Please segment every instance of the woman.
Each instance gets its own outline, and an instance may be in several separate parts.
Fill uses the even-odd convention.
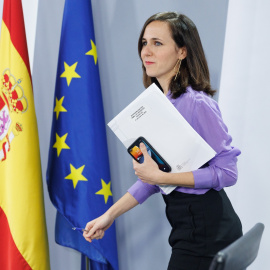
[[[160,191],[158,185],[177,185],[176,189],[168,195],[162,194],[166,205],[166,211],[167,217],[172,227],[169,242],[172,247],[172,253],[168,268],[170,270],[201,270],[208,269],[215,254],[238,238],[242,235],[242,228],[241,223],[232,206],[223,188],[235,184],[237,179],[237,156],[241,153],[238,149],[231,146],[231,138],[223,121],[217,103],[210,97],[216,92],[210,87],[209,71],[197,29],[193,22],[186,16],[172,12],[167,12],[154,15],[148,19],[143,27],[139,40],[138,49],[142,61],[144,85],[148,87],[152,82],[156,83],[175,107],[189,123],[216,152],[216,156],[201,168],[192,172],[174,173],[168,173],[162,172],[148,154],[145,145],[139,145],[144,156],[144,163],[140,164],[133,160],[133,166],[138,180],[119,201],[114,204],[108,211],[98,218],[88,223],[85,228],[90,232],[84,234],[85,239],[90,242],[94,239],[99,239],[103,237],[104,233],[118,216],[131,209],[139,203],[143,203],[149,196]]]

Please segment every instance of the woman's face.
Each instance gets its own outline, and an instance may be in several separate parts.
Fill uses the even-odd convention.
[[[175,75],[177,70],[174,69],[178,59],[183,59],[183,48],[178,48],[175,42],[171,36],[171,31],[168,24],[166,22],[158,21],[154,21],[148,24],[143,35],[142,42],[141,58],[143,62],[144,66],[146,70],[146,74],[151,77],[156,77],[160,84],[168,84],[173,76]]]

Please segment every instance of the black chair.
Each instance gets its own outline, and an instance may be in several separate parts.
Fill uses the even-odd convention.
[[[248,266],[254,261],[257,256],[260,244],[261,239],[264,229],[264,224],[258,223],[241,237],[234,242],[230,245],[216,254],[210,266],[209,270],[245,270],[247,266]]]

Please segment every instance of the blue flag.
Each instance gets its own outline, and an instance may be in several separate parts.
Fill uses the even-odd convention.
[[[104,116],[98,66],[98,58],[94,33],[91,4],[90,0],[66,0],[65,5],[62,26],[56,84],[52,127],[47,174],[47,181],[50,198],[57,210],[56,231],[56,242],[62,245],[76,249],[89,258],[93,270],[98,269],[118,270],[118,264],[115,228],[114,224],[107,230],[102,240],[95,240],[91,243],[87,242],[83,237],[81,232],[73,231],[71,227],[85,227],[87,222],[100,216],[113,204],[112,195]]]

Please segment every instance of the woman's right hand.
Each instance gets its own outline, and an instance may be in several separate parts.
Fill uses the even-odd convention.
[[[89,242],[92,242],[93,239],[102,239],[105,233],[105,229],[106,231],[112,224],[114,220],[107,212],[105,213],[99,217],[87,223],[85,229],[87,231],[84,231],[83,235],[85,239]]]
[[[87,223],[83,235],[85,239],[89,242],[92,242],[93,239],[99,239],[103,238],[105,232],[112,224],[117,217],[129,210],[138,205],[138,201],[129,193],[128,192],[123,196],[107,210],[104,214],[97,218]]]

